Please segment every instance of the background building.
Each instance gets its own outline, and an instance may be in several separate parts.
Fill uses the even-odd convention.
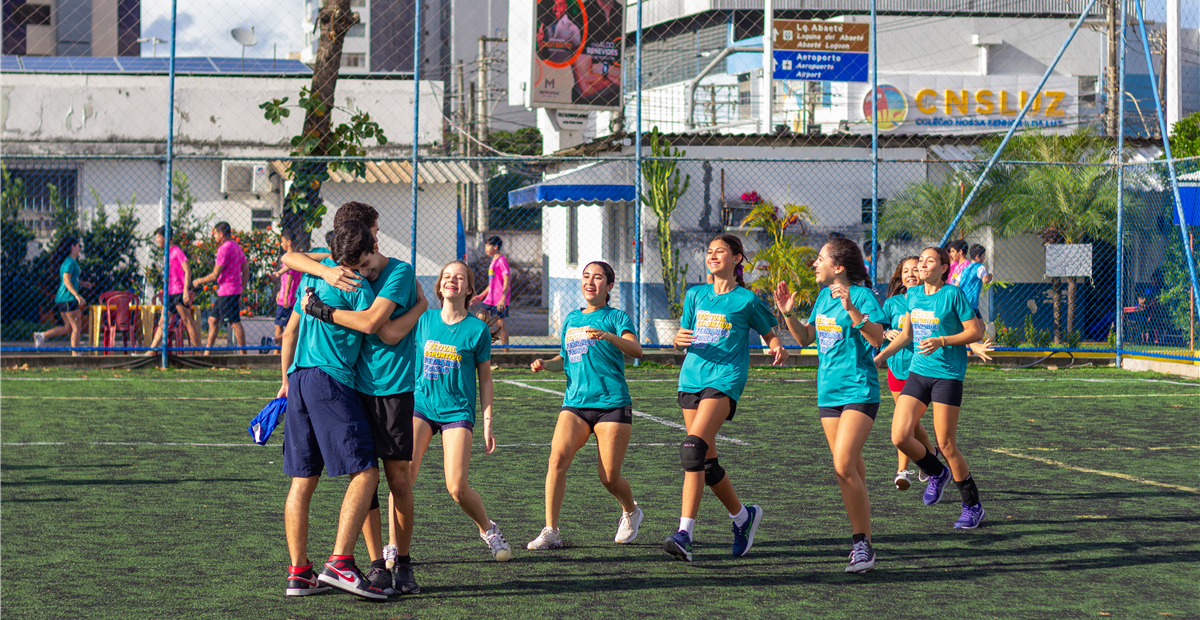
[[[3,55],[55,56],[92,56],[99,57],[140,55],[140,0],[38,0],[34,2],[19,0],[3,0]]]

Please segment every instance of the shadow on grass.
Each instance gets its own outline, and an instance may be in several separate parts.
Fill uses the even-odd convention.
[[[1162,489],[1162,490],[1128,491],[1071,493],[1066,491],[1061,493],[1037,491],[989,491],[988,496],[1003,497],[1005,502],[1012,502],[1024,500],[1033,501],[1058,501],[1065,500],[1078,501],[1098,499],[1132,499],[1169,497],[1178,498],[1197,498],[1198,494],[1186,491]]]
[[[37,486],[60,487],[95,486],[140,486],[177,485],[191,483],[220,483],[261,482],[256,478],[217,478],[205,479],[183,478],[167,480],[104,479],[59,480],[38,477],[15,481],[6,481],[4,486]]]
[[[123,464],[95,464],[73,465],[14,465],[4,464],[0,466],[5,471],[40,470],[51,469],[72,469],[95,468],[121,468],[134,466],[131,462]]]

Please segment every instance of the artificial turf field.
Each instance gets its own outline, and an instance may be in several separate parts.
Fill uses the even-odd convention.
[[[279,387],[272,371],[3,371],[0,375],[0,526],[3,536],[2,609],[5,618],[746,618],[1164,618],[1200,618],[1200,381],[1103,369],[1027,370],[970,369],[958,441],[977,479],[989,517],[978,531],[952,529],[960,509],[953,487],[939,506],[924,507],[919,483],[904,493],[891,486],[897,459],[888,437],[893,404],[886,395],[865,450],[878,568],[862,576],[845,574],[850,532],[816,413],[814,369],[754,369],[735,419],[722,430],[721,458],[744,502],[761,504],[766,513],[749,556],[730,558],[729,518],[709,493],[700,507],[692,565],[672,560],[658,546],[678,525],[680,479],[678,413],[674,368],[630,368],[628,374],[635,410],[658,419],[637,417],[624,471],[646,516],[637,541],[624,547],[612,543],[620,508],[597,481],[595,446],[582,449],[571,470],[560,529],[569,547],[541,553],[523,549],[543,525],[543,482],[559,397],[540,390],[563,390],[562,376],[503,369],[496,372],[497,452],[484,456],[477,442],[470,479],[514,549],[512,562],[494,563],[469,520],[445,493],[436,437],[417,484],[413,556],[422,593],[375,604],[336,592],[303,598],[284,597],[285,544],[281,514],[289,480],[282,474],[279,435],[266,448],[252,445],[245,426]],[[310,556],[319,562],[330,552],[344,479],[322,481],[311,507]],[[364,567],[367,553],[360,539],[357,554]]]

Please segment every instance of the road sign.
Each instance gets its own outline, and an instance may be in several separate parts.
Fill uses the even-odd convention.
[[[774,79],[791,80],[862,82],[868,81],[868,60],[870,47],[869,24],[859,23],[792,20],[774,20],[773,55],[774,66],[772,74]]]

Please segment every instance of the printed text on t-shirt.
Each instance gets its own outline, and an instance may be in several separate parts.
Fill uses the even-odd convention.
[[[820,351],[825,352],[832,348],[839,341],[843,338],[843,331],[842,327],[838,325],[836,319],[819,313],[816,318],[815,325]]]
[[[697,312],[695,325],[693,346],[703,347],[707,344],[714,344],[719,342],[729,335],[732,325],[723,314],[712,313],[701,310]]]
[[[568,329],[565,335],[565,347],[569,361],[573,363],[581,361],[583,355],[587,353],[591,345],[595,341],[587,335],[591,327],[573,327]]]
[[[916,309],[911,311],[911,315],[913,332],[913,339],[915,343],[919,343],[930,336],[935,331],[939,328],[940,321],[932,311],[926,310]]]
[[[462,356],[458,354],[456,346],[444,344],[430,340],[425,343],[423,370],[425,378],[435,380],[450,373],[452,369],[460,368]]]

